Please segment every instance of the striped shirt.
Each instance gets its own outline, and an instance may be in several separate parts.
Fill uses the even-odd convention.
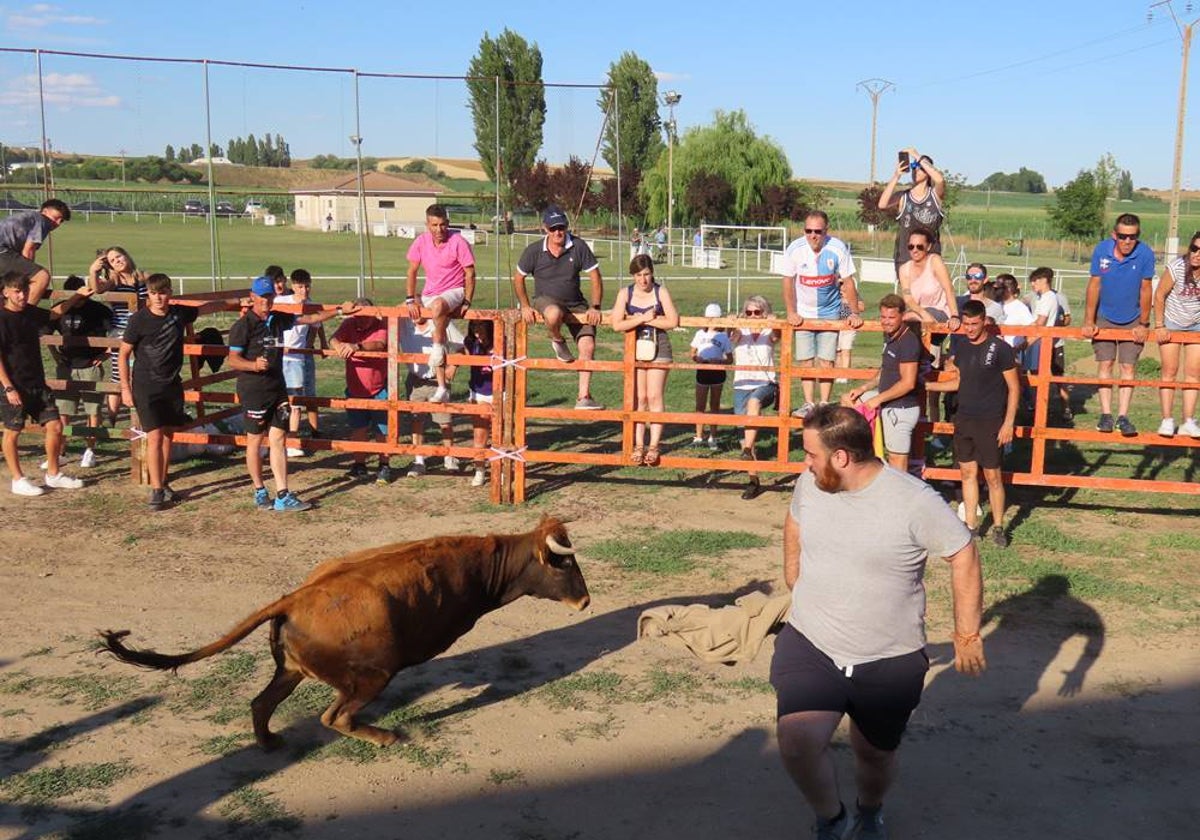
[[[1173,286],[1166,296],[1164,308],[1164,318],[1181,327],[1194,327],[1200,324],[1200,282],[1190,276],[1187,256],[1180,256],[1170,262],[1168,268],[1173,279]]]

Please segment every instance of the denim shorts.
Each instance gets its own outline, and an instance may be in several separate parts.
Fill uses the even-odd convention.
[[[838,331],[820,331],[798,330],[795,333],[795,360],[800,361],[810,360],[815,357],[828,361],[835,360],[838,347]]]
[[[373,425],[380,434],[386,436],[388,424],[386,411],[380,411],[357,408],[346,408],[347,425],[352,430],[369,428]],[[388,398],[386,387],[377,394],[367,398],[386,402]],[[362,399],[362,397],[352,397],[347,390],[345,394],[347,398]]]
[[[1200,332],[1200,323],[1197,323],[1190,326],[1183,326],[1168,319],[1164,319],[1164,325],[1167,330],[1174,332]]]
[[[305,354],[301,356],[284,356],[282,368],[286,387],[289,395],[294,396],[316,397],[316,357]]]
[[[748,402],[752,399],[757,399],[760,403],[760,411],[773,406],[778,396],[778,388],[775,383],[769,382],[753,388],[739,389],[735,387],[734,394],[734,408],[735,414],[746,415]]]

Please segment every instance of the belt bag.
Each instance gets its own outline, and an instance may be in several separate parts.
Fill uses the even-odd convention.
[[[646,332],[640,332],[635,343],[635,361],[646,362],[652,361],[656,358],[658,349],[655,330],[651,330]]]

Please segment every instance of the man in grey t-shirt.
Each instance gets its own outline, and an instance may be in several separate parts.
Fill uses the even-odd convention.
[[[982,581],[980,562],[969,533],[939,496],[919,480],[881,463],[873,454],[871,429],[857,410],[825,404],[806,417],[803,437],[807,471],[799,477],[784,527],[784,576],[793,598],[788,623],[776,641],[770,679],[777,692],[777,734],[783,765],[815,812],[817,838],[842,838],[851,819],[841,800],[829,743],[844,714],[848,714],[858,782],[856,828],[860,837],[883,837],[882,799],[895,776],[896,751],[911,713],[919,702],[928,665],[925,649],[923,572],[928,555],[944,557],[951,565],[956,669],[975,676],[986,667],[981,643]]]
[[[34,256],[53,231],[71,218],[71,210],[62,200],[53,198],[45,201],[38,210],[8,216],[0,221],[0,273],[17,272],[29,278],[30,282],[28,305],[35,305],[50,288],[50,271],[33,261]]]

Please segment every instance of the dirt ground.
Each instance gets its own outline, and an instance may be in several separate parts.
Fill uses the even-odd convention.
[[[347,485],[342,465],[315,457],[297,470],[292,486],[321,506],[302,516],[256,513],[240,468],[191,465],[174,481],[187,503],[157,515],[144,514],[144,491],[126,482],[123,462],[112,454],[101,461],[92,487],[31,500],[0,493],[4,529],[0,584],[0,837],[191,838],[287,836],[333,838],[706,838],[807,836],[811,816],[780,767],[773,731],[774,697],[766,683],[773,639],[750,664],[707,666],[657,640],[635,641],[636,620],[643,608],[662,603],[726,603],[747,590],[780,590],[780,526],[789,495],[782,489],[747,504],[732,490],[643,483],[628,469],[600,481],[570,481],[517,510],[494,508],[462,476],[403,479],[391,486]],[[1200,818],[1195,792],[1200,764],[1200,638],[1194,616],[1158,611],[1153,619],[1117,598],[1098,601],[1020,591],[995,604],[986,634],[990,671],[976,682],[947,669],[948,575],[931,562],[929,636],[934,666],[902,750],[902,773],[886,808],[893,838],[1054,838],[1193,837]],[[526,530],[544,512],[575,518],[570,527],[593,598],[586,611],[526,598],[486,617],[442,657],[399,675],[368,714],[405,731],[409,740],[387,750],[359,746],[322,728],[316,718],[328,696],[308,683],[274,717],[289,746],[265,755],[251,742],[248,701],[267,680],[266,631],[262,628],[231,652],[170,675],[140,671],[92,653],[97,628],[131,629],[129,644],[176,652],[210,641],[251,611],[295,586],[315,563],[357,548],[439,534]],[[685,528],[747,531],[767,537],[767,546],[706,558],[690,573],[655,577],[588,556],[598,540]],[[1182,527],[1176,515],[1152,511],[1129,515],[1125,525],[1168,534]],[[1107,512],[1082,506],[1065,513],[1079,529],[1105,525]],[[846,801],[854,797],[844,728],[836,749]]]

